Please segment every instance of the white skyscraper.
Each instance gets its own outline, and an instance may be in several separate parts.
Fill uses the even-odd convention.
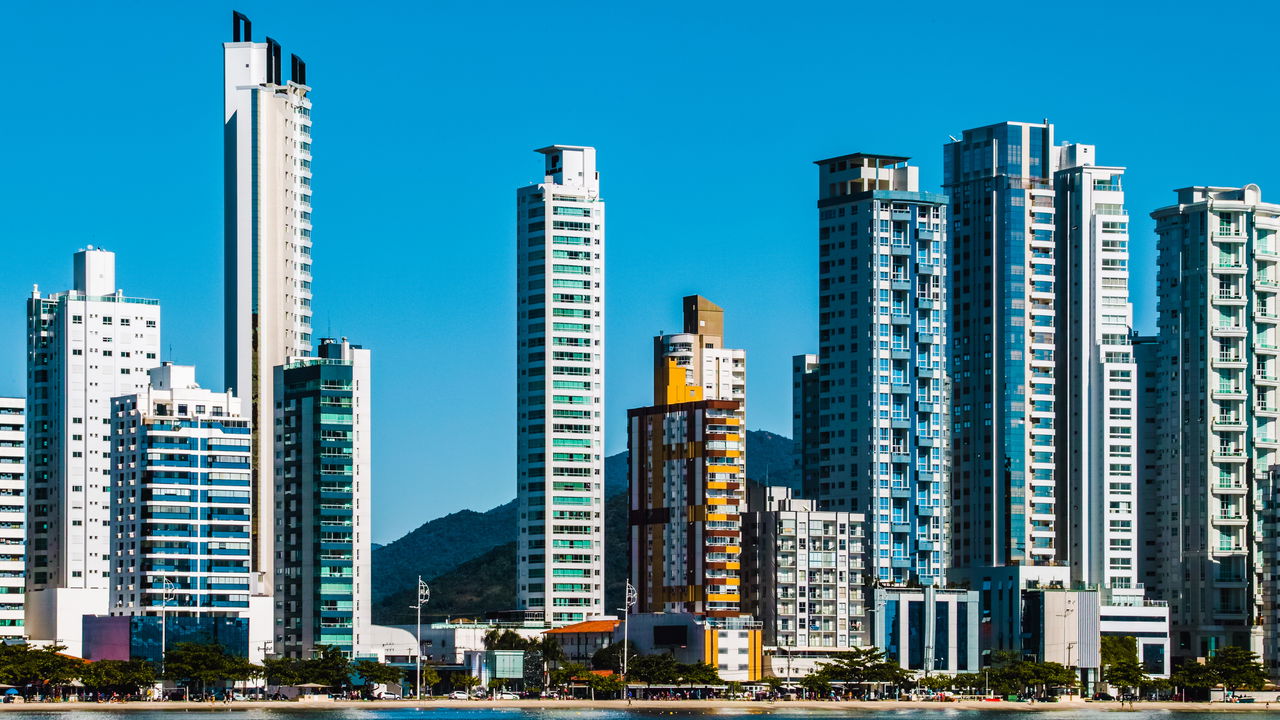
[[[90,247],[75,254],[73,290],[41,297],[37,288],[28,301],[28,418],[27,451],[29,478],[26,635],[34,639],[60,642],[73,656],[81,653],[82,615],[108,612],[109,428],[106,424],[113,397],[139,392],[148,386],[147,370],[159,364],[160,308],[157,300],[128,297],[115,288],[114,253]]]
[[[1268,624],[1275,616],[1268,590],[1271,519],[1275,497],[1270,469],[1280,463],[1280,204],[1264,202],[1259,186],[1250,184],[1242,188],[1199,186],[1177,189],[1177,204],[1153,211],[1158,237],[1158,312],[1156,463],[1148,472],[1156,484],[1155,533],[1147,533],[1156,546],[1151,556],[1156,565],[1143,573],[1154,582],[1156,594],[1170,603],[1174,658],[1210,657],[1220,648],[1233,645],[1253,649],[1274,669],[1280,654],[1268,641]]]
[[[26,457],[25,398],[0,398],[0,638],[22,637],[24,633],[24,546],[26,542],[25,496],[26,492]]]
[[[595,148],[557,145],[537,150],[545,156],[545,181],[517,190],[517,404],[517,449],[519,521],[517,600],[519,609],[543,613],[546,620],[559,626],[604,613],[603,511],[604,369],[604,203],[600,198]]]
[[[1129,236],[1122,184],[1123,168],[1094,166],[1095,148],[1090,145],[1071,144],[1058,148],[1060,169],[1055,176],[1058,233],[1057,282],[1057,331],[1059,374],[1059,444],[1056,457],[1066,493],[1056,503],[1059,527],[1064,529],[1074,582],[1110,589],[1114,595],[1142,595],[1137,566],[1138,538],[1136,428],[1137,370],[1131,344],[1132,308],[1129,298]]]
[[[233,41],[224,44],[225,312],[226,386],[249,405],[254,427],[272,428],[273,368],[293,356],[311,355],[311,106],[303,61],[292,55],[290,80],[283,79],[280,45],[272,39],[252,43],[250,22],[235,12]],[[254,443],[254,562],[266,588],[272,580],[273,443],[269,432]]]

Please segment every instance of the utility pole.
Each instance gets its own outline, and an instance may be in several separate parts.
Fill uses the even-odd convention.
[[[419,575],[417,589],[417,602],[413,607],[417,613],[417,621],[416,640],[417,646],[415,655],[416,659],[416,684],[415,699],[421,701],[422,682],[421,673],[422,664],[421,617],[422,608],[426,605],[430,598],[430,588]]]
[[[169,576],[162,577],[162,603],[161,607],[162,627],[162,634],[160,650],[160,663],[161,675],[163,676],[165,669],[165,660],[167,644],[167,607],[170,601],[174,596],[175,585]]]
[[[637,603],[638,595],[635,588],[628,579],[626,583],[624,608],[620,608],[624,614],[624,643],[622,659],[622,673],[625,679],[627,672],[629,649],[629,615],[632,607]]]

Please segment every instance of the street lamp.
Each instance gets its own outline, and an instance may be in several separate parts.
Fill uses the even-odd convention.
[[[169,603],[174,597],[174,591],[176,587],[169,576],[162,576],[162,602],[161,606],[162,628],[162,634],[160,650],[160,660],[161,674],[163,677],[165,666],[165,660],[167,640],[167,607]]]
[[[619,608],[624,614],[624,638],[622,658],[622,674],[625,678],[627,671],[629,648],[628,642],[629,638],[629,615],[632,607],[637,603],[638,595],[636,588],[627,580],[625,588],[625,600],[623,608]]]
[[[430,588],[419,575],[418,586],[417,603],[412,607],[417,611],[416,650],[416,684],[415,699],[420,701],[422,685],[421,670],[422,665],[421,658],[422,651],[421,630],[421,611],[430,599]]]

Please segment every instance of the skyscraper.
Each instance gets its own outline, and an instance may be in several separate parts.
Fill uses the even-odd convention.
[[[800,481],[798,496],[808,499],[817,498],[819,491],[819,449],[818,436],[819,363],[817,354],[801,354],[792,357],[792,427],[795,461]]]
[[[635,612],[689,612],[715,617],[730,617],[742,614],[741,578],[742,516],[746,509],[745,442],[745,350],[724,348],[723,310],[700,295],[684,297],[683,332],[654,337],[654,404],[628,411],[629,480],[632,581],[639,594]]]
[[[1209,656],[1222,647],[1235,644],[1264,654],[1267,568],[1262,527],[1269,525],[1267,503],[1275,501],[1269,470],[1280,461],[1280,253],[1280,205],[1264,202],[1257,184],[1238,188],[1196,186],[1177,190],[1177,204],[1153,211],[1158,237],[1158,398],[1160,409],[1156,478],[1159,496],[1156,565],[1152,574],[1159,596],[1170,602],[1174,656],[1190,658]]]
[[[1054,177],[1057,258],[1031,258],[1032,275],[1054,275],[1057,295],[1056,339],[1057,477],[1063,492],[1042,499],[1032,492],[1032,516],[1055,514],[1074,582],[1108,589],[1116,599],[1127,594],[1140,603],[1143,590],[1138,578],[1138,536],[1137,371],[1131,340],[1132,308],[1129,298],[1129,237],[1122,182],[1123,168],[1094,165],[1094,146],[1071,144],[1056,149],[1060,168]],[[1038,329],[1032,326],[1032,342],[1036,342]]]
[[[604,367],[604,210],[594,148],[557,145],[538,150],[545,158],[545,180],[517,190],[517,482],[519,515],[517,606],[559,626],[604,613],[603,513]]]
[[[1064,586],[1070,583],[1066,546],[1058,527],[1059,482],[1056,475],[1058,446],[1056,305],[1059,301],[1053,266],[1058,257],[1053,179],[1057,164],[1051,124],[1007,122],[964,131],[962,138],[944,146],[945,188],[951,203],[951,271],[952,487],[952,557],[957,581],[983,590],[985,649],[1021,649],[1021,589],[1039,584]]]
[[[36,288],[27,303],[27,382],[28,529],[26,634],[33,639],[57,641],[75,656],[81,653],[82,615],[107,613],[109,560],[108,545],[110,449],[108,420],[112,397],[143,391],[148,383],[147,370],[160,363],[160,302],[127,296],[115,287],[115,253],[90,247],[74,254],[74,289],[42,297]]]
[[[110,614],[115,615],[160,617],[174,627],[167,646],[184,637],[176,631],[183,618],[241,618],[249,620],[246,650],[257,659],[273,635],[271,598],[262,594],[251,568],[250,461],[252,428],[241,412],[241,401],[229,392],[214,392],[197,386],[194,367],[166,364],[149,370],[150,385],[139,393],[113,398],[110,420],[111,446],[111,515],[109,537],[112,558]]]
[[[233,41],[224,44],[225,363],[226,386],[245,402],[255,428],[273,428],[273,368],[293,356],[310,356],[312,336],[311,237],[311,106],[304,62],[293,54],[289,81],[283,79],[280,45],[269,37],[253,43],[249,19],[238,13],[233,14]],[[254,459],[253,550],[254,567],[266,589],[272,583],[273,494],[273,446],[270,431],[255,437]]]
[[[816,498],[821,509],[865,513],[867,525],[869,575],[880,583],[944,584],[948,558],[948,413],[947,370],[946,197],[919,190],[918,169],[901,157],[857,153],[819,161],[819,263],[818,473]]]
[[[0,638],[22,638],[25,632],[24,621],[25,612],[24,595],[26,528],[26,402],[24,398],[0,398]]]
[[[276,496],[281,504],[276,519],[276,653],[290,657],[308,657],[316,645],[332,645],[349,654],[372,648],[374,629],[371,624],[370,527],[371,491],[371,352],[345,340],[321,339],[316,357],[297,357],[275,370]]]

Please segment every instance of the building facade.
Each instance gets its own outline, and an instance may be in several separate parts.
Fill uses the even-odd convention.
[[[792,432],[795,462],[800,481],[800,493],[802,497],[813,499],[819,495],[819,431],[818,422],[819,382],[819,360],[817,354],[801,354],[792,357]]]
[[[261,658],[261,644],[273,640],[271,598],[263,594],[251,566],[251,426],[238,398],[229,392],[214,392],[197,386],[194,367],[166,363],[149,371],[149,387],[138,393],[113,398],[110,417],[111,477],[109,542],[111,551],[110,615],[176,618],[244,618],[249,620],[249,647]]]
[[[1021,646],[1021,589],[1033,584],[1069,584],[1068,547],[1058,525],[1057,509],[1061,496],[1058,470],[1057,305],[1055,266],[1058,256],[1054,179],[1058,160],[1051,124],[1007,122],[964,131],[962,138],[944,146],[944,189],[950,199],[951,359],[952,401],[952,558],[955,582],[980,590],[984,622],[981,634],[984,649],[1018,650]]]
[[[22,638],[25,632],[25,548],[27,540],[26,525],[26,398],[0,398],[0,638]]]
[[[639,593],[635,612],[689,612],[715,617],[728,617],[741,614],[741,518],[746,509],[745,446],[745,351],[723,347],[723,310],[699,295],[683,299],[683,332],[654,337],[654,405],[628,411],[629,483],[632,582]]]
[[[109,558],[108,547],[110,450],[108,421],[112,397],[144,391],[148,383],[147,370],[160,363],[160,302],[127,296],[115,286],[115,253],[90,247],[75,254],[73,289],[42,297],[36,288],[27,303],[27,398],[28,535],[25,630],[30,639],[56,641],[74,655],[81,654],[82,615],[107,613]]]
[[[818,472],[816,497],[821,509],[866,513],[871,576],[881,583],[944,584],[949,563],[949,414],[947,376],[947,202],[944,196],[919,191],[918,169],[901,157],[854,154],[819,161],[819,267]]]
[[[345,340],[321,339],[316,357],[300,357],[276,368],[276,496],[281,504],[276,517],[276,653],[290,657],[308,657],[316,645],[332,645],[353,656],[368,646],[371,632],[370,521],[371,489],[371,423],[370,352]]]
[[[790,488],[753,486],[750,501],[752,509],[744,521],[744,581],[747,599],[744,610],[762,623],[763,642],[773,660],[773,673],[780,678],[799,678],[831,654],[867,646],[873,641],[869,612],[870,564],[867,559],[867,522],[861,513],[815,509],[815,501],[793,498]]]
[[[233,42],[224,43],[224,307],[225,386],[243,400],[255,428],[273,428],[274,368],[294,356],[310,356],[312,344],[311,103],[304,62],[292,55],[290,80],[283,79],[280,45],[270,38],[253,43],[250,20],[235,12]],[[254,446],[253,562],[263,588],[273,583],[274,446],[269,432]]]
[[[517,604],[520,610],[541,611],[548,622],[558,625],[580,622],[604,612],[604,486],[603,467],[605,362],[604,247],[605,205],[601,199],[595,148],[557,145],[538,150],[545,158],[544,181],[517,190],[517,493],[519,518]]]
[[[1129,299],[1129,236],[1122,181],[1124,168],[1094,165],[1095,148],[1088,145],[1065,145],[1057,148],[1060,168],[1054,177],[1057,256],[1051,260],[1032,257],[1032,276],[1054,275],[1057,295],[1056,340],[1056,415],[1058,435],[1055,476],[1063,492],[1052,492],[1034,483],[1031,500],[1031,520],[1053,513],[1072,569],[1073,584],[1108,588],[1115,596],[1134,595],[1133,601],[1141,605],[1142,585],[1139,579],[1139,463],[1137,439],[1137,369],[1132,346],[1132,306]]]
[[[1177,190],[1177,204],[1153,211],[1158,237],[1158,366],[1159,433],[1157,455],[1158,508],[1154,580],[1158,596],[1170,603],[1175,658],[1207,657],[1223,646],[1241,646],[1265,655],[1266,561],[1262,532],[1270,468],[1276,464],[1280,440],[1280,310],[1280,205],[1264,202],[1258,185],[1240,188],[1192,187]],[[1264,659],[1274,667],[1275,655]]]
[[[974,590],[950,589],[929,586],[918,588],[877,588],[874,592],[874,608],[875,644],[884,651],[886,656],[895,659],[901,668],[924,673],[973,673],[980,668],[980,623],[979,592]]]

